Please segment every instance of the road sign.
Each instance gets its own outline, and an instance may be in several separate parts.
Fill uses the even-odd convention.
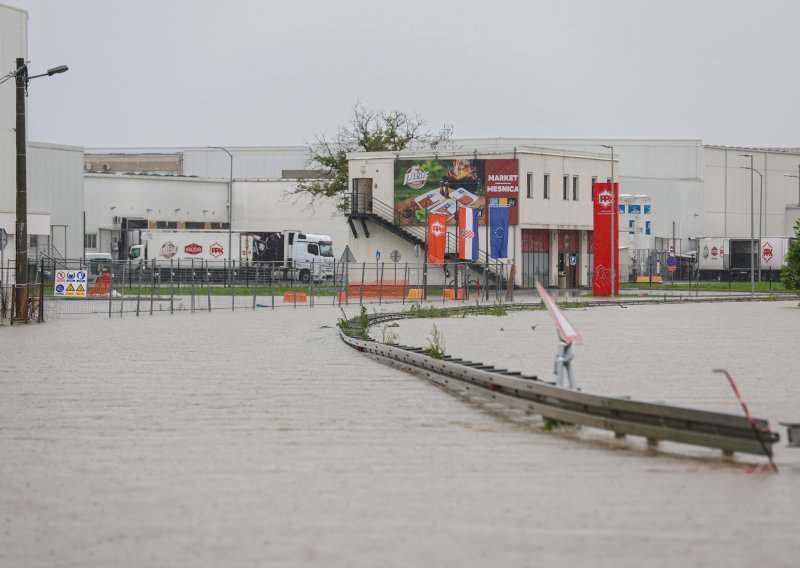
[[[379,261],[380,261],[381,255],[381,254],[380,250],[376,250],[375,256],[376,258],[376,262]]]
[[[416,258],[419,258],[421,251],[420,245],[416,244],[414,248],[414,254]]]
[[[0,251],[4,250],[7,244],[7,232],[4,228],[0,228]]]
[[[401,254],[398,250],[394,249],[390,254],[390,257],[392,261],[396,263],[397,262],[401,259]]]
[[[667,258],[667,267],[669,272],[675,272],[677,268],[677,261],[675,256],[671,255]]]

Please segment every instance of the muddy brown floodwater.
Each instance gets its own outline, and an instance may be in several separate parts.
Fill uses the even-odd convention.
[[[654,452],[641,439],[616,440],[609,434],[593,430],[544,432],[533,422],[459,398],[419,378],[388,367],[347,348],[337,336],[338,308],[321,307],[116,318],[66,316],[47,324],[0,328],[0,566],[531,566],[796,566],[800,553],[797,525],[800,511],[800,450],[786,447],[785,429],[775,451],[779,475],[760,470],[761,458],[738,455],[726,462],[715,451],[665,444]],[[729,369],[754,414],[769,419],[775,430],[779,420],[800,421],[800,309],[795,302],[616,306],[567,312],[584,337],[575,365],[582,390],[733,412],[741,410],[724,377],[711,372],[716,366]],[[434,322],[443,335],[447,353],[548,376],[555,356],[555,333],[546,312],[522,312],[503,316],[401,321],[394,331],[402,342],[425,346]]]

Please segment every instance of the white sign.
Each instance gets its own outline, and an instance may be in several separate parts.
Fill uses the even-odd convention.
[[[84,270],[57,270],[55,274],[54,291],[54,296],[59,297],[86,297],[87,291],[87,272]]]

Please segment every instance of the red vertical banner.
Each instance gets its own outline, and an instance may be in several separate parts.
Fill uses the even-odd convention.
[[[597,296],[607,296],[612,294],[612,265],[614,276],[614,293],[619,294],[619,231],[618,222],[619,216],[617,212],[618,204],[618,183],[599,183],[595,183],[593,189],[594,200],[593,204],[594,216],[593,248],[594,262],[592,283],[593,287],[593,294]],[[612,256],[612,234],[614,238]]]
[[[427,259],[429,264],[435,266],[443,266],[444,262],[446,247],[447,225],[449,217],[448,213],[428,213],[427,220]]]
[[[486,199],[490,206],[509,207],[509,225],[518,225],[519,175],[518,159],[487,159],[485,163],[486,185]]]

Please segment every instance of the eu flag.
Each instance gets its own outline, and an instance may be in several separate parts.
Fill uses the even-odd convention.
[[[489,217],[490,227],[489,235],[490,245],[490,257],[499,259],[508,257],[509,210],[510,211],[509,207],[490,207]]]

